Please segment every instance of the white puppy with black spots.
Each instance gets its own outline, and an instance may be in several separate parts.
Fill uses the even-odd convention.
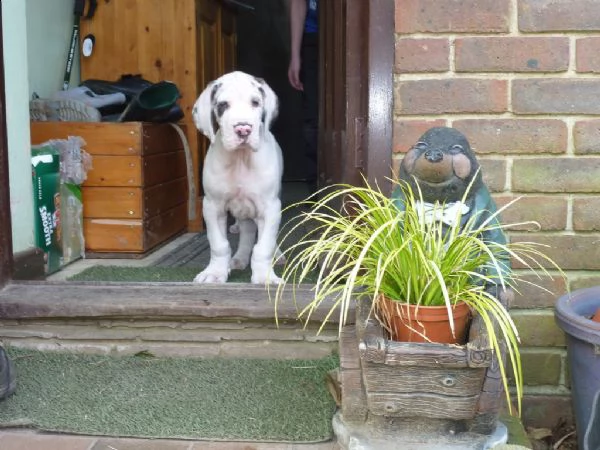
[[[281,149],[270,131],[270,126],[278,111],[278,99],[266,81],[238,71],[226,74],[208,84],[196,102],[192,112],[195,125],[211,141],[204,163],[202,177],[204,191],[203,212],[210,249],[210,261],[207,267],[194,278],[195,283],[226,283],[231,269],[245,269],[250,262],[252,272],[251,281],[256,284],[277,283],[281,281],[275,274],[272,266],[273,256],[281,254],[276,243],[281,217],[281,205],[280,196],[283,161]],[[239,243],[236,253],[231,258],[231,249],[227,236],[227,215],[228,211],[236,220],[236,226],[239,230]]]

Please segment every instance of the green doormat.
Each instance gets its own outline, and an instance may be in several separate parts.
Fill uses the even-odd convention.
[[[171,438],[244,441],[314,442],[332,438],[331,420],[336,405],[326,389],[325,374],[339,364],[336,357],[314,360],[264,360],[165,358],[136,356],[118,357],[35,351],[9,348],[9,353],[15,365],[18,386],[15,394],[0,404],[0,427],[25,426],[47,431],[83,434],[150,438]]]
[[[155,266],[147,267],[108,266],[97,265],[88,268],[77,274],[69,278],[70,281],[104,281],[127,282],[192,282],[194,278],[203,268],[201,267],[159,267]],[[251,273],[249,268],[242,271],[238,270],[232,271],[228,280],[230,282],[250,282]]]
[[[108,266],[96,265],[88,268],[79,273],[68,278],[69,281],[95,281],[132,282],[192,282],[194,278],[203,268],[199,267],[162,267],[158,266],[144,267],[112,266]],[[227,282],[250,283],[251,277],[251,271],[249,268],[244,270],[232,270]],[[278,276],[281,276],[282,268],[276,266],[275,271]],[[307,279],[307,283],[316,279],[316,273]]]

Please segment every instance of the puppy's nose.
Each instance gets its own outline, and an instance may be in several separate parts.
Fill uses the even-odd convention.
[[[252,125],[248,123],[239,123],[235,125],[234,126],[234,130],[237,135],[241,138],[246,137],[248,137],[252,131]]]

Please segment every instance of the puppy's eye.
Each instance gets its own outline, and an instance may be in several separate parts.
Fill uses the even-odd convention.
[[[254,107],[258,107],[260,106],[260,102],[258,98],[253,98],[251,101],[251,105]]]
[[[229,103],[226,101],[220,101],[222,102],[218,102],[216,106],[216,110],[217,114],[219,117],[223,115],[223,114],[229,107]]]

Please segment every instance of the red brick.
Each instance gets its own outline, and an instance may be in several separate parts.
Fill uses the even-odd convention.
[[[565,347],[565,341],[564,333],[556,324],[554,318],[554,314],[552,309],[543,309],[545,310],[528,311],[524,310],[516,311],[511,311],[511,315],[520,335],[522,346],[543,347]]]
[[[511,230],[519,230],[536,231],[537,229],[545,231],[560,231],[566,228],[568,205],[567,197],[559,196],[526,196],[519,198],[516,196],[504,195],[502,196],[495,196],[494,198],[499,209],[507,204],[511,201],[518,198],[518,200],[501,212],[501,216],[502,222],[508,225],[510,224],[523,223],[533,221],[537,223],[510,227]]]
[[[518,5],[518,18],[519,30],[527,32],[562,31],[589,31],[600,30],[600,3],[596,0],[570,0],[566,1],[548,0],[519,0]]]
[[[600,95],[600,84],[597,79],[521,79],[514,80],[512,89],[513,109],[516,114],[600,114],[600,103],[598,99]]]
[[[557,275],[550,277],[545,276],[540,278],[534,275],[522,275],[523,282],[517,284],[517,291],[513,302],[510,309],[526,309],[553,308],[558,298],[567,292],[567,283],[564,277]]]
[[[402,81],[396,84],[395,101],[396,113],[404,115],[411,114],[440,114],[463,113],[481,113],[504,112],[507,108],[507,82],[503,80],[471,79],[446,79],[442,80],[428,80]]]
[[[552,158],[518,159],[513,160],[512,175],[512,190],[516,192],[567,193],[595,193],[600,192],[600,159],[591,157],[565,158]]]
[[[591,288],[600,285],[600,273],[596,273],[591,275],[579,275],[570,277],[570,286],[571,292],[582,289]]]
[[[600,120],[595,119],[593,120],[577,121],[574,126],[573,132],[575,152],[577,154],[600,154]]]
[[[500,192],[505,190],[506,182],[506,161],[498,159],[487,159],[479,158],[479,162],[482,170],[483,181],[491,192]]]
[[[402,158],[394,157],[392,159],[392,167],[393,179],[397,180],[400,166],[401,164]]]
[[[565,37],[471,37],[467,38],[457,38],[455,42],[455,71],[460,72],[557,72],[567,70],[569,61],[569,40]]]
[[[576,71],[582,73],[596,73],[600,72],[600,37],[588,37],[577,39],[576,44]]]
[[[579,197],[574,199],[573,206],[573,229],[576,231],[600,231],[600,198],[596,196],[591,197]]]
[[[539,119],[468,119],[454,121],[452,125],[466,135],[472,147],[478,154],[493,153],[516,154],[549,153],[565,153],[567,149],[567,126],[563,121],[554,119],[543,120]]]
[[[539,243],[546,246],[539,249],[551,259],[563,270],[600,270],[600,234],[560,235],[549,235],[538,233],[511,233],[510,241],[521,242],[526,241]],[[513,260],[513,268],[523,268],[523,265]],[[542,264],[549,269],[553,266],[549,263]]]
[[[523,349],[521,352],[521,357],[523,376],[523,381],[525,386],[558,386],[561,378],[563,354],[560,350]]]
[[[419,120],[397,120],[394,121],[393,136],[393,151],[396,153],[408,151],[429,128],[441,126],[446,126],[447,124],[446,120],[433,120],[429,121]]]
[[[455,33],[466,32],[489,33],[509,31],[510,11],[510,0],[395,0],[395,7],[396,14],[395,23],[395,30],[399,33],[436,32],[451,32]]]
[[[448,39],[421,39],[403,38],[396,41],[395,62],[395,72],[402,73],[429,72],[444,72],[449,70],[449,44]]]
[[[554,428],[558,423],[566,420],[567,424],[573,424],[573,420],[572,399],[570,395],[539,395],[525,394],[523,401],[522,421],[526,427],[539,428]]]

